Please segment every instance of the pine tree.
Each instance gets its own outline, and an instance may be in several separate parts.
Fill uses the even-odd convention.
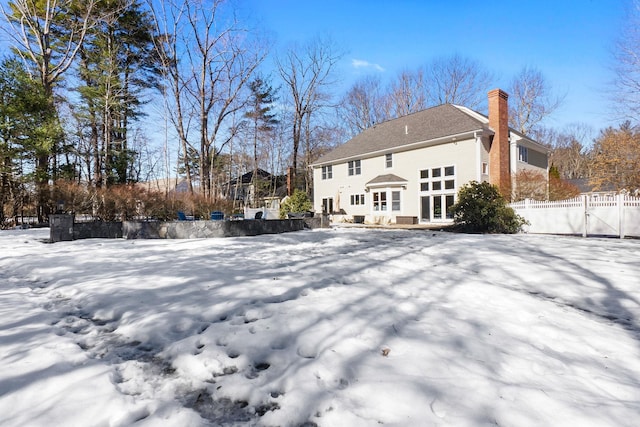
[[[0,227],[7,216],[16,216],[19,209],[23,207],[24,201],[28,199],[26,191],[28,182],[32,182],[37,179],[41,180],[45,178],[38,175],[43,172],[38,168],[38,159],[42,156],[47,156],[54,144],[60,140],[62,132],[55,112],[50,109],[49,97],[41,83],[32,79],[20,60],[16,59],[5,59],[0,65]]]
[[[93,153],[93,180],[96,185],[106,185],[127,183],[133,181],[132,170],[136,155],[128,146],[130,123],[141,117],[142,96],[145,90],[154,86],[158,71],[158,63],[153,43],[152,23],[149,14],[143,10],[140,1],[112,0],[99,3],[96,13],[101,17],[90,33],[80,53],[80,76],[84,84],[78,88],[86,106],[77,114],[88,129]]]
[[[69,0],[51,2],[15,0],[8,2],[8,9],[1,9],[12,31],[8,32],[12,38],[12,48],[29,66],[28,72],[38,79],[48,103],[47,117],[55,117],[57,108],[54,96],[54,88],[74,62],[77,53],[93,21],[93,9],[97,0],[88,0],[81,2]],[[61,139],[44,139],[40,143],[48,142],[49,146],[41,145],[38,151],[35,166],[36,172],[34,177],[37,191],[37,213],[40,223],[49,215],[48,201],[50,192],[48,181],[56,178],[55,154],[59,151],[57,144]],[[52,124],[49,132],[53,133],[60,128],[59,124]]]
[[[258,183],[259,150],[266,140],[270,138],[273,131],[278,122],[275,118],[275,114],[272,112],[275,99],[275,92],[271,85],[262,76],[258,76],[247,85],[250,91],[250,95],[248,109],[244,116],[249,120],[250,131],[253,148],[253,166],[252,183],[254,190],[253,207],[255,207],[257,202],[258,191],[259,181]]]

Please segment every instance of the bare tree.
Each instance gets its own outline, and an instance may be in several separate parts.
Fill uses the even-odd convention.
[[[332,72],[341,55],[337,53],[331,41],[317,38],[303,45],[293,45],[283,55],[276,58],[276,64],[279,74],[282,79],[291,103],[292,142],[293,146],[292,159],[293,178],[295,183],[298,167],[298,154],[305,126],[309,127],[310,116],[329,105],[330,96],[329,89],[334,82]]]
[[[448,103],[457,104],[476,109],[486,103],[486,94],[493,79],[493,74],[487,70],[478,62],[472,59],[457,54],[451,56],[436,58],[425,67],[426,94],[429,105],[436,105]]]
[[[621,125],[618,129],[610,128],[603,130],[592,148],[592,158],[593,172],[589,182],[597,189],[603,189],[610,187],[616,190],[627,190],[636,193],[640,192],[640,131],[627,121]]]
[[[192,167],[197,166],[201,193],[207,197],[216,197],[214,188],[217,156],[236,134],[237,129],[233,124],[233,118],[245,105],[247,98],[243,96],[243,92],[254,71],[264,59],[266,50],[260,43],[251,44],[251,39],[233,16],[226,13],[224,0],[202,1],[179,0],[178,2],[163,2],[162,9],[154,12],[156,24],[165,33],[164,40],[156,46],[164,60],[165,73],[171,94],[172,120],[181,141],[185,157],[185,168],[187,179],[191,180]],[[197,143],[192,142],[189,133],[190,123],[198,132]],[[197,156],[197,165],[189,164],[190,158],[187,152]]]
[[[559,178],[568,179],[587,178],[590,174],[589,166],[588,149],[593,137],[593,129],[585,124],[576,123],[567,127],[563,131],[558,131],[554,129],[538,127],[532,132],[535,139],[549,147],[549,161],[551,165],[558,169]]]
[[[640,0],[631,0],[626,14],[627,20],[615,45],[613,52],[614,65],[613,69],[615,73],[613,99],[614,110],[618,119],[630,119],[637,123],[640,118]]]
[[[554,112],[563,102],[565,96],[554,95],[551,86],[545,78],[541,71],[535,68],[526,66],[512,80],[508,90],[510,95],[509,110],[510,125],[519,131],[524,134],[528,134],[546,118]]]
[[[400,72],[395,80],[391,82],[387,92],[386,107],[386,115],[395,118],[407,115],[424,109],[428,106],[428,102],[424,70],[420,69],[414,71],[404,70]]]
[[[179,35],[183,33],[182,22],[187,3],[185,1],[178,3],[171,1],[160,2],[158,6],[153,0],[147,0],[158,36],[154,39],[155,47],[161,62],[161,69],[164,83],[162,89],[169,118],[175,130],[180,145],[179,150],[183,155],[183,167],[189,192],[193,194],[193,180],[191,163],[187,154],[195,148],[189,143],[189,118],[186,112],[187,107],[184,95],[186,82],[181,71],[181,64],[179,60],[182,50],[181,39]]]
[[[389,118],[384,108],[385,96],[382,92],[381,81],[378,76],[367,76],[357,81],[349,90],[342,100],[341,104],[342,118],[353,135],[356,134],[378,123],[381,123]]]

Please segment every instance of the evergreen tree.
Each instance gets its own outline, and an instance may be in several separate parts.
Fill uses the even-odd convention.
[[[61,138],[62,132],[55,112],[50,109],[49,97],[41,83],[33,80],[19,59],[4,59],[0,65],[0,226],[7,216],[16,216],[27,198],[26,189],[29,182],[46,179],[48,177],[38,175],[46,172],[39,168],[38,159],[49,154],[52,148]],[[50,203],[47,197],[44,203]]]
[[[93,161],[93,180],[96,185],[108,185],[132,182],[133,178],[132,170],[137,152],[131,150],[128,142],[130,124],[141,117],[142,98],[144,90],[153,87],[158,73],[158,64],[153,43],[153,28],[150,16],[142,8],[140,1],[111,0],[98,3],[96,13],[101,17],[90,33],[80,53],[80,77],[84,84],[78,89],[86,106],[77,114],[88,130],[88,136],[91,141]]]
[[[508,206],[498,187],[487,182],[480,182],[473,181],[462,186],[458,193],[458,201],[451,207],[454,217],[454,222],[457,228],[464,232],[481,233],[506,233],[510,234],[517,233],[526,222],[524,218],[516,214],[514,210]]]
[[[252,183],[254,190],[254,196],[253,201],[254,207],[257,202],[258,190],[258,178],[259,154],[260,149],[267,140],[272,137],[272,133],[278,122],[273,111],[273,104],[275,100],[275,92],[271,85],[262,76],[258,76],[247,85],[250,91],[248,107],[245,117],[249,120],[249,124],[253,151],[253,166]]]
[[[8,2],[8,8],[2,10],[11,30],[12,48],[29,66],[28,72],[37,78],[48,102],[46,116],[55,118],[57,108],[54,96],[54,88],[74,62],[77,53],[93,21],[93,7],[98,0],[86,0],[82,2],[73,0],[47,1],[40,1],[15,0]],[[38,206],[37,211],[39,221],[42,222],[49,213],[48,202],[50,191],[48,180],[56,178],[55,153],[60,152],[57,144],[62,138],[44,138],[37,153],[35,165],[35,176]],[[52,123],[48,133],[56,133],[60,128],[59,124]],[[42,144],[48,140],[48,146]]]

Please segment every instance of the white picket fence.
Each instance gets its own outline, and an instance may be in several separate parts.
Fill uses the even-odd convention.
[[[640,198],[622,194],[612,196],[593,196],[583,195],[573,199],[551,202],[526,200],[510,204],[517,214],[525,218],[531,224],[524,227],[525,231],[530,233],[551,234],[567,234],[587,236],[617,236],[621,238],[628,237],[640,237]]]

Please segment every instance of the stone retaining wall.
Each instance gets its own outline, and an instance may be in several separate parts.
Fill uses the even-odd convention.
[[[173,221],[163,222],[159,221],[89,222],[74,222],[74,215],[50,215],[50,242],[54,242],[93,238],[162,239],[216,238],[225,237],[252,236],[263,234],[273,234],[303,230],[305,228],[329,227],[328,223],[315,218],[275,220],[201,221]]]
[[[305,226],[303,219],[288,219],[284,220],[251,220],[229,221],[176,221],[166,222],[152,221],[144,222],[124,221],[123,226],[123,237],[127,239],[181,239],[250,236],[262,234],[273,234],[303,230]]]

